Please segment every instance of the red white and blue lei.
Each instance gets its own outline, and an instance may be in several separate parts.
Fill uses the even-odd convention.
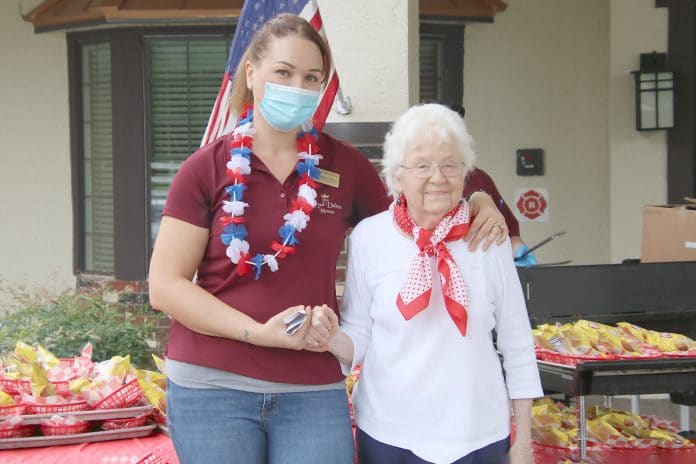
[[[317,167],[322,157],[319,153],[318,138],[318,131],[313,128],[309,131],[299,133],[297,137],[298,164],[295,169],[300,177],[297,197],[293,199],[288,213],[283,216],[284,225],[279,228],[279,239],[271,242],[272,253],[251,255],[249,248],[249,243],[245,240],[248,234],[244,217],[244,209],[251,206],[242,200],[247,187],[246,176],[251,173],[250,159],[255,131],[253,127],[253,107],[247,106],[242,113],[233,132],[232,140],[229,144],[230,158],[226,165],[227,175],[233,183],[225,188],[230,200],[223,200],[223,211],[229,215],[220,218],[223,228],[222,243],[227,246],[226,253],[232,263],[237,264],[237,275],[244,276],[255,270],[255,278],[259,279],[263,265],[267,265],[271,272],[276,272],[279,268],[278,259],[294,253],[299,242],[294,235],[307,227],[312,210],[316,207],[316,188],[320,173]]]

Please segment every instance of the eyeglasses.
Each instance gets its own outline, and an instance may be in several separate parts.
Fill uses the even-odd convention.
[[[464,162],[446,161],[444,163],[438,164],[418,163],[417,165],[409,167],[402,164],[401,167],[411,172],[413,176],[419,179],[429,179],[435,172],[436,167],[444,177],[457,177],[463,174]]]

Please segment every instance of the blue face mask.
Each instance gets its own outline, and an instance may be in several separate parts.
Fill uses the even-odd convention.
[[[275,84],[266,82],[264,96],[259,105],[261,113],[270,126],[277,130],[286,132],[296,128],[306,121],[311,118],[315,111],[319,100],[320,92],[293,87]]]

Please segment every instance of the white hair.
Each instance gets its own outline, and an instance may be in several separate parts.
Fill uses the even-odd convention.
[[[396,121],[386,135],[383,148],[382,171],[389,194],[396,198],[401,193],[396,190],[395,180],[403,162],[407,149],[426,143],[427,145],[449,144],[460,154],[464,167],[464,176],[473,168],[476,155],[473,149],[473,140],[459,114],[446,106],[438,104],[421,104],[410,108]]]

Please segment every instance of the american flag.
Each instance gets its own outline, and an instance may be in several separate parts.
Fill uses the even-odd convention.
[[[228,105],[228,99],[232,86],[232,80],[241,59],[257,29],[270,19],[281,13],[291,13],[306,19],[320,34],[323,38],[328,43],[316,0],[245,0],[232,42],[229,56],[221,86],[210,116],[209,121],[201,142],[201,146],[205,145],[225,134],[231,132],[235,123],[232,119]],[[313,118],[315,128],[321,129],[329,113],[339,87],[339,79],[332,61],[326,85],[321,95],[319,104]]]

